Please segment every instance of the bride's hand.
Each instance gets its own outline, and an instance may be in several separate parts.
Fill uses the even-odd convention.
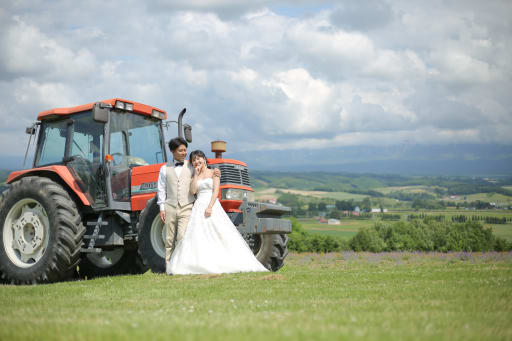
[[[202,165],[197,165],[195,168],[195,173],[196,175],[200,175],[202,171],[202,167],[203,169]]]
[[[212,212],[212,208],[208,207],[207,208],[205,211],[205,216],[206,218],[210,217]]]

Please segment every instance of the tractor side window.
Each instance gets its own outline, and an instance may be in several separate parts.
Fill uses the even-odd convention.
[[[131,156],[145,160],[148,164],[155,164],[164,162],[160,140],[160,131],[157,125],[149,125],[141,127],[134,128],[130,137]]]
[[[92,163],[100,163],[102,159],[103,133],[103,124],[94,121],[88,111],[87,113],[76,115],[74,118],[74,127],[73,140],[71,144],[71,156],[78,156]]]
[[[36,166],[40,166],[58,163],[62,162],[64,155],[66,138],[67,128],[67,123],[63,120],[58,122],[47,122],[43,123],[42,132],[42,146]]]
[[[160,122],[148,117],[140,115],[128,114],[122,114],[113,112],[111,123],[110,148],[110,153],[114,158],[114,165],[131,168],[151,164],[155,164],[164,162],[163,148],[161,142],[162,139],[160,127]]]

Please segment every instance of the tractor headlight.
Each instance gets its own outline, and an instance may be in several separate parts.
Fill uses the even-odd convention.
[[[254,201],[254,193],[250,191],[242,189],[239,189],[229,188],[227,189],[223,189],[222,192],[221,198],[224,200],[243,200],[246,196],[248,201]]]
[[[115,106],[116,109],[131,111],[133,111],[133,104],[131,103],[124,102],[120,101],[116,101]]]
[[[153,109],[152,114],[151,116],[161,120],[165,119],[165,113],[162,112],[157,110]]]
[[[115,108],[123,110],[125,109],[125,103],[120,101],[116,101],[115,106]]]

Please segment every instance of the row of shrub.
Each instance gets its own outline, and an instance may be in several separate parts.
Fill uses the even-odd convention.
[[[397,221],[401,219],[401,215],[399,214],[394,214],[382,213],[380,216],[381,220],[393,220]]]
[[[457,222],[465,222],[470,220],[473,221],[483,221],[488,224],[504,224],[512,222],[512,218],[503,217],[489,216],[476,216],[474,215],[469,217],[465,215],[454,215],[456,216],[452,216],[452,221]]]
[[[442,252],[455,251],[507,251],[512,250],[512,243],[502,238],[494,236],[491,229],[485,229],[481,223],[474,221],[462,223],[456,223],[445,221],[436,221],[431,219],[415,220],[408,222],[395,222],[388,224],[380,222],[369,228],[363,228],[355,236],[348,240],[337,237],[311,234],[304,230],[298,221],[292,218],[292,232],[290,236],[289,249],[298,252],[332,252],[349,250],[377,252],[388,251],[438,251]]]
[[[421,219],[422,220],[426,220],[424,219],[430,220],[434,220],[439,222],[444,220],[446,216],[442,215],[430,215],[423,213],[419,213],[421,214],[411,214],[407,215],[407,219],[408,221]]]

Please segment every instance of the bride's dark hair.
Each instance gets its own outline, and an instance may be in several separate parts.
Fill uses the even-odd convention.
[[[200,150],[196,150],[192,152],[191,151],[189,158],[190,162],[193,162],[193,159],[197,157],[201,157],[205,159],[206,164],[208,164],[208,160],[205,154]]]

